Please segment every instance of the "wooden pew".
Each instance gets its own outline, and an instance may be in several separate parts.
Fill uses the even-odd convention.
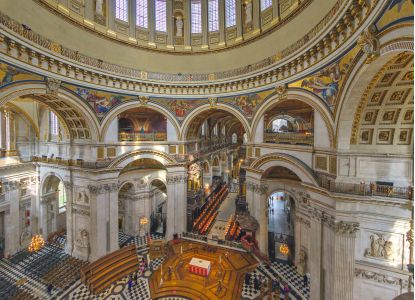
[[[107,288],[112,284],[123,277],[137,270],[139,266],[139,262],[136,251],[136,245],[129,245],[111,253],[80,269],[81,276],[81,280],[94,294],[98,294]]]

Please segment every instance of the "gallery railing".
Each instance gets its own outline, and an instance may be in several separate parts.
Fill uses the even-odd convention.
[[[314,137],[312,133],[296,132],[265,132],[264,135],[264,141],[267,143],[287,144],[298,145],[309,145],[309,146],[313,145]]]
[[[124,133],[119,133],[119,141],[134,141],[132,142],[141,141],[166,141],[167,139],[167,134],[164,132],[144,133],[128,133],[122,132]]]
[[[182,237],[194,240],[197,240],[202,242],[209,243],[209,241],[216,242],[217,244],[233,248],[240,250],[240,249],[245,250],[241,243],[237,242],[224,240],[218,239],[209,239],[207,236],[193,233],[187,232],[183,232]]]
[[[406,187],[397,187],[390,185],[384,185],[373,182],[368,183],[364,182],[358,183],[352,183],[336,182],[324,177],[320,177],[319,180],[320,186],[332,192],[339,193],[352,194],[366,196],[379,196],[386,197],[399,198],[413,200],[413,187],[410,186]]]

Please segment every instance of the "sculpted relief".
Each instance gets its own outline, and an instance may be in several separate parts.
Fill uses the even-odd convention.
[[[366,248],[365,251],[364,256],[367,257],[379,258],[384,259],[391,260],[393,257],[393,245],[392,241],[390,241],[386,240],[383,234],[375,233],[370,236],[370,248]]]

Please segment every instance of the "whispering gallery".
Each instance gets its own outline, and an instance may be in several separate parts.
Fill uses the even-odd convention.
[[[0,0],[0,299],[128,299],[213,300],[217,299],[364,300],[413,299],[414,279],[413,183],[414,179],[414,66],[414,0]]]

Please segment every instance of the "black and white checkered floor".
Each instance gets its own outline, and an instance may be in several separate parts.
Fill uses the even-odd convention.
[[[110,288],[98,295],[91,294],[85,285],[78,281],[72,286],[62,295],[58,299],[69,300],[104,299],[109,299],[113,300],[126,299],[140,299],[144,300],[151,299],[150,295],[150,291],[147,278],[152,274],[146,273],[144,274],[139,274],[139,277],[130,290],[128,288],[128,276],[122,279],[113,284]],[[148,237],[134,237],[121,233],[119,237],[120,244],[127,245],[134,243],[137,247],[138,251],[137,252],[138,258],[146,257],[149,252],[149,248],[147,247]],[[152,266],[153,270],[157,270],[166,258],[162,257],[152,260]],[[160,235],[150,235],[153,240],[162,238]],[[174,297],[168,299],[175,299]]]

